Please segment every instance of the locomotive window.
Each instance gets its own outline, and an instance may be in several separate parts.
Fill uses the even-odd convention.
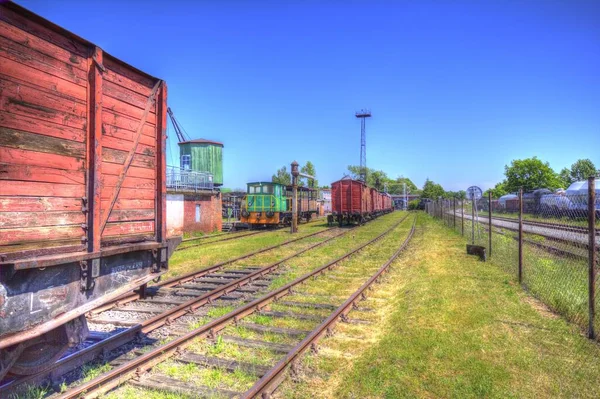
[[[182,155],[181,160],[181,168],[185,170],[190,170],[191,168],[191,156],[189,155]]]
[[[252,186],[249,187],[249,192],[250,194],[254,194],[255,192],[256,187]]]
[[[263,193],[268,194],[273,194],[273,186],[269,185],[270,186],[263,186]]]

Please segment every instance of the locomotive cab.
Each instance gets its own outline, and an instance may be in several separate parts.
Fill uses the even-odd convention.
[[[254,182],[247,184],[247,195],[242,199],[241,212],[241,223],[247,223],[250,227],[284,225],[290,225],[292,218],[292,187],[278,183],[268,182]],[[305,187],[298,187],[298,219],[310,220],[312,216],[317,214],[318,210],[317,206],[318,190]]]
[[[277,225],[283,222],[284,214],[290,209],[291,201],[285,195],[285,186],[279,183],[265,182],[255,182],[247,184],[247,195],[242,199],[241,212],[241,221],[252,226],[265,225]]]

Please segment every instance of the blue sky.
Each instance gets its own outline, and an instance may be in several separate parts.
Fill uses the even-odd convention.
[[[476,184],[485,189],[503,178],[503,169],[512,159],[536,156],[550,163],[556,171],[580,158],[590,158],[600,168],[600,1],[363,1],[140,1],[65,1],[20,0],[25,7],[95,43],[113,55],[168,82],[170,107],[192,138],[207,138],[224,142],[225,187],[245,187],[245,182],[268,179],[281,165],[309,160],[315,164],[321,185],[339,179],[350,164],[359,164],[360,124],[353,112],[367,106],[374,113],[367,125],[367,166],[387,172],[390,177],[408,176],[420,187],[427,177],[454,191]],[[178,165],[175,135],[171,127],[170,148]]]

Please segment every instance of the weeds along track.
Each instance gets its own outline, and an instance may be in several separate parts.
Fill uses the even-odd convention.
[[[328,232],[335,230],[330,228],[290,239],[278,244],[259,249],[236,257],[225,261],[220,262],[202,269],[161,281],[150,288],[152,290],[159,288],[170,288],[203,277],[209,278],[208,274],[220,271],[229,266],[233,265],[237,262],[290,245],[297,242]],[[120,306],[139,299],[145,294],[136,291],[108,302],[90,312],[91,316],[112,308]]]
[[[61,381],[62,377],[86,363],[112,357],[117,354],[129,351],[140,345],[146,346],[149,340],[139,338],[150,333],[157,337],[155,341],[172,335],[174,330],[180,332],[190,324],[196,324],[204,319],[211,312],[210,308],[223,303],[231,304],[247,302],[250,297],[268,289],[272,279],[277,277],[286,263],[349,233],[358,234],[358,229],[342,229],[334,228],[320,231],[291,239],[279,244],[264,248],[192,273],[167,280],[147,289],[145,298],[141,298],[139,293],[120,298],[120,302],[116,302],[107,307],[90,312],[88,320],[91,332],[90,337],[82,347],[59,360],[51,370],[36,375],[5,382],[0,388],[0,397],[12,393],[22,391],[24,386],[39,385],[48,380]],[[267,262],[263,259],[251,266],[236,265],[236,262],[253,257],[259,258],[259,253],[268,260],[269,251],[280,250],[284,246],[292,247],[292,243],[303,248],[289,248],[283,257],[275,261]]]
[[[139,293],[133,293],[97,308],[88,313],[87,317],[90,328],[90,335],[85,346],[58,361],[52,369],[39,374],[17,379],[0,386],[0,398],[6,393],[15,391],[24,384],[30,385],[39,384],[44,380],[64,374],[75,368],[95,359],[108,351],[113,350],[132,341],[141,333],[147,333],[166,324],[170,324],[180,317],[192,314],[197,309],[218,299],[229,301],[236,300],[270,286],[269,281],[283,263],[347,234],[351,230],[327,229],[299,237],[228,260],[192,273],[167,280],[147,289],[144,297]],[[284,246],[314,238],[325,234],[325,238],[264,267],[258,266],[236,268],[232,265],[232,270],[222,271],[228,266],[260,254],[279,249]]]
[[[265,233],[282,230],[290,227],[277,227],[275,228],[268,228],[258,231],[254,230],[239,232],[232,232],[213,234],[199,237],[195,237],[184,239],[180,247],[175,250],[177,251],[181,251],[200,246],[238,239]],[[323,221],[322,217],[303,224],[306,225]]]
[[[183,240],[181,245],[175,251],[181,251],[200,246],[223,242],[247,237],[274,231],[280,229],[268,229],[270,230],[254,231],[248,231],[232,233],[224,233],[195,238],[191,238]]]
[[[280,333],[284,337],[298,337],[306,332],[298,329],[277,328],[273,329],[255,322],[245,323],[253,317],[264,318],[286,318],[291,321],[323,321],[328,315],[320,315],[314,312],[336,310],[339,304],[334,301],[345,298],[332,296],[330,292],[323,296],[328,303],[318,303],[305,300],[316,297],[304,293],[293,294],[304,284],[305,288],[314,285],[323,287],[323,281],[341,281],[344,286],[351,286],[350,281],[363,283],[369,278],[367,265],[372,257],[380,252],[380,247],[372,244],[382,240],[387,246],[397,246],[397,240],[382,239],[397,229],[407,219],[407,214],[375,237],[349,251],[297,278],[293,272],[280,275],[278,283],[281,287],[252,300],[243,302],[240,306],[215,308],[215,313],[205,315],[213,318],[212,322],[205,319],[197,320],[191,331],[171,323],[161,314],[162,321],[150,320],[142,327],[138,327],[139,334],[154,328],[153,334],[147,335],[125,353],[113,359],[109,364],[110,370],[88,381],[78,382],[56,396],[61,398],[94,397],[103,394],[128,381],[133,385],[142,385],[152,389],[155,374],[148,376],[146,372],[156,367],[159,371],[168,366],[172,357],[179,364],[194,365],[205,364],[208,370],[214,367],[220,370],[233,370],[232,376],[241,376],[251,364],[241,359],[233,360],[202,355],[193,349],[196,345],[209,346],[221,345],[225,342],[234,342],[241,347],[286,354],[292,347],[288,344],[231,337],[226,329],[244,328],[257,333],[273,334]],[[194,396],[211,395],[226,396],[239,395],[237,391],[216,390],[208,387],[194,386]],[[202,300],[179,305],[176,312],[194,312],[195,306],[203,301],[208,302],[212,295],[207,293]],[[184,394],[186,382],[171,378],[169,387],[157,382],[164,389],[174,389]],[[291,311],[269,309],[277,306],[305,309],[307,313],[295,313]],[[268,367],[257,367],[255,377],[267,373]],[[284,296],[299,296],[298,300],[280,301]],[[348,309],[347,305],[342,312],[335,313],[337,318],[346,316]],[[258,279],[266,268],[252,272]],[[236,284],[229,284],[229,289],[235,290]],[[325,273],[339,266],[337,272]],[[348,261],[351,256],[362,257]],[[354,298],[354,303],[360,299],[358,294]],[[208,338],[210,342],[197,339]],[[360,254],[365,250],[371,254]],[[159,324],[164,327],[157,330]],[[352,264],[355,270],[349,269]],[[260,359],[268,358],[260,355]]]

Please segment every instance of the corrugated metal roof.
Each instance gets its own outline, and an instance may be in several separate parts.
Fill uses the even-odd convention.
[[[220,142],[200,138],[200,139],[191,140],[182,142],[178,143],[180,144],[195,143],[204,144],[208,144],[219,145],[224,146],[224,144]]]

